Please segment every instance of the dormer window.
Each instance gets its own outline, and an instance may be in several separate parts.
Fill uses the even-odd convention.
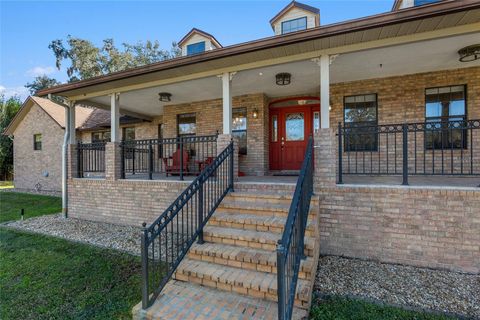
[[[182,56],[187,56],[199,54],[207,52],[215,49],[222,48],[221,44],[210,34],[196,28],[193,28],[190,32],[185,35],[179,42],[178,44],[182,52]]]
[[[282,27],[282,29],[281,33],[284,34],[292,32],[294,32],[307,29],[307,17],[303,17],[295,19],[294,19],[282,22],[281,29]]]
[[[198,54],[205,52],[205,42],[203,41],[201,42],[195,43],[187,45],[187,55],[191,55]]]
[[[274,17],[270,20],[270,24],[276,36],[289,33],[317,27],[320,25],[320,14],[319,9],[300,3],[296,1],[293,1],[285,7]]]
[[[438,2],[440,0],[414,0],[414,6],[419,6],[432,3]]]

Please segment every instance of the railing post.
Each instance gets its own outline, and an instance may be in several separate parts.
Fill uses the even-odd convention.
[[[202,227],[204,216],[204,182],[203,178],[200,178],[199,185],[199,192],[198,213],[198,222],[200,229],[197,243],[200,244],[204,244],[203,233],[203,225]]]
[[[229,163],[230,168],[229,173],[229,179],[230,191],[233,192],[234,192],[234,154],[235,150],[233,140],[232,140],[229,146],[230,152],[230,156],[229,154],[230,160],[230,165]]]
[[[79,178],[83,178],[82,163],[81,159],[83,155],[82,152],[81,143],[78,143],[76,147],[77,147],[77,175]]]
[[[141,239],[141,248],[142,270],[142,308],[145,309],[149,307],[148,281],[148,248],[147,243],[148,233],[145,222],[142,224],[143,228],[143,233]]]
[[[182,137],[178,137],[180,138],[179,148],[180,156],[180,180],[183,181],[184,179],[184,175],[183,168],[184,164],[183,151],[183,139]]]
[[[403,151],[403,178],[402,185],[408,185],[408,126],[407,124],[403,124]]]
[[[150,140],[149,144],[148,155],[149,155],[148,170],[148,179],[151,180],[152,180],[153,176],[153,154],[152,143]]]
[[[278,308],[278,320],[285,320],[285,308],[287,303],[285,293],[285,249],[283,245],[279,239],[277,246],[277,286]]]
[[[136,145],[137,144],[133,143],[132,154],[132,175],[136,174],[135,173],[135,155]]]
[[[124,142],[122,142],[120,143],[121,153],[121,179],[125,179],[126,174],[125,173],[125,147],[126,147]]]
[[[338,184],[343,184],[343,164],[342,151],[343,153],[342,143],[343,139],[342,134],[342,126],[340,121],[338,124],[338,162],[339,160],[338,167]]]

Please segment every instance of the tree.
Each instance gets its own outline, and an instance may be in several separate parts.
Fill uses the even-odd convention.
[[[59,70],[64,62],[69,60],[70,64],[66,70],[70,82],[86,79],[128,69],[169,59],[179,56],[181,51],[174,41],[170,50],[162,50],[158,41],[140,42],[133,44],[122,43],[122,50],[116,47],[113,39],[104,39],[102,47],[97,47],[90,41],[79,38],[73,37],[69,35],[65,42],[60,39],[55,40],[50,43],[49,47],[54,53],[56,60],[56,66]]]
[[[17,113],[21,106],[21,102],[19,97],[15,96],[5,100],[4,95],[0,95],[0,180],[6,180],[11,178],[13,173],[13,142],[10,137],[6,136],[2,134]]]
[[[28,88],[31,95],[35,95],[38,91],[52,87],[60,84],[60,82],[55,79],[49,77],[45,75],[41,75],[43,76],[39,76],[35,77],[34,81],[25,85],[26,88]]]

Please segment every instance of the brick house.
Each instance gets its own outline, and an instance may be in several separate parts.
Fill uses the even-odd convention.
[[[317,254],[329,254],[475,273],[480,272],[480,152],[478,145],[480,138],[480,2],[468,0],[424,1],[396,1],[391,12],[331,25],[321,25],[320,10],[294,1],[271,19],[273,37],[225,47],[210,34],[194,28],[181,41],[183,57],[43,90],[39,95],[56,94],[69,100],[69,123],[74,123],[76,104],[93,106],[110,111],[110,141],[98,145],[68,141],[68,214],[72,217],[138,225],[145,221],[143,302],[134,311],[136,317],[176,313],[168,308],[174,296],[196,294],[213,300],[237,295],[264,299],[263,311],[273,308],[283,320],[309,307]],[[131,139],[121,139],[120,118],[122,111],[144,121],[132,124]],[[156,258],[172,267],[165,281],[154,281]],[[174,246],[173,234],[184,234],[184,226],[189,240],[178,240],[183,250],[162,250],[162,244]],[[183,218],[192,222],[194,211],[201,223],[192,235]],[[291,244],[303,249],[307,259],[289,266],[300,256]],[[191,242],[198,237],[207,245]]]

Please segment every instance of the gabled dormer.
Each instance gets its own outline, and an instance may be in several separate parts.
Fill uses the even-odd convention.
[[[419,6],[439,2],[444,0],[395,0],[392,10],[393,11],[399,10],[401,9]]]
[[[182,52],[182,56],[192,55],[201,53],[223,47],[215,38],[214,36],[199,29],[194,28],[189,32],[180,40],[178,44]]]
[[[286,34],[292,32],[299,31],[311,28],[318,27],[320,24],[320,18],[319,9],[294,1],[293,1],[284,8],[274,17],[270,21],[271,26],[274,31],[275,35]]]

